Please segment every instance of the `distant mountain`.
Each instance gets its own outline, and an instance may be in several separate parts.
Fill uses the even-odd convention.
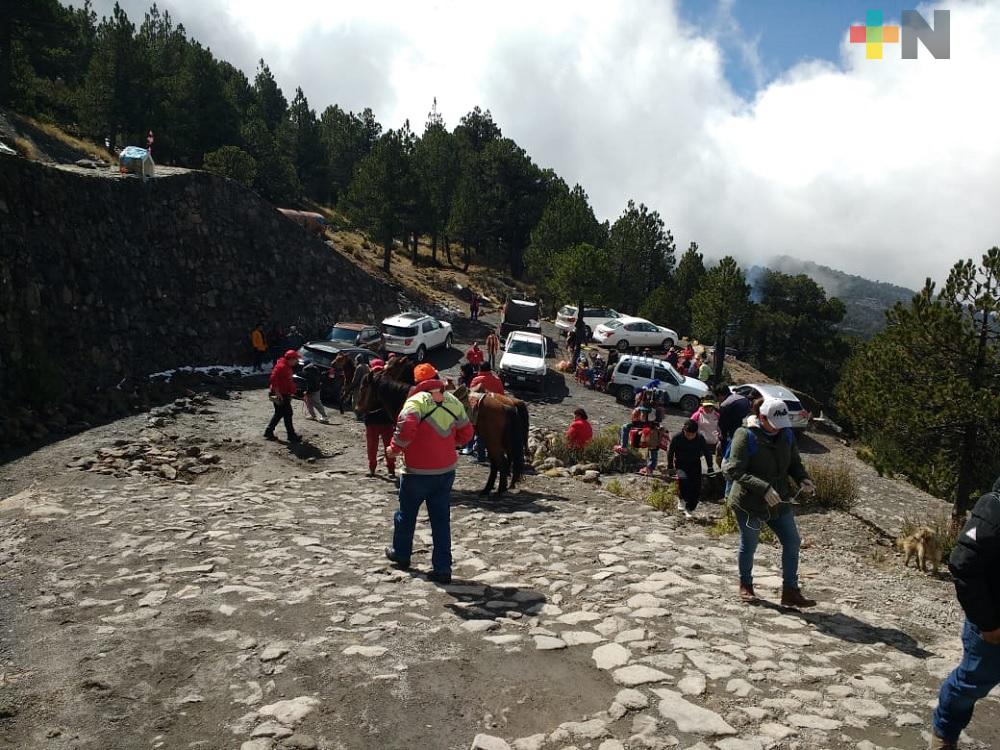
[[[787,256],[777,256],[768,263],[769,268],[791,275],[806,274],[824,289],[828,296],[838,297],[845,304],[847,311],[845,318],[840,327],[844,332],[868,339],[885,327],[885,311],[891,308],[898,301],[909,302],[916,293],[912,290],[886,282],[875,281],[847,273],[808,261],[804,261]],[[747,279],[752,282],[752,277]]]

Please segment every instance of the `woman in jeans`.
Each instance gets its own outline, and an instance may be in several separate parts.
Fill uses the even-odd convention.
[[[748,420],[747,426],[739,428],[733,437],[728,456],[723,460],[723,473],[732,483],[727,500],[732,507],[740,530],[740,545],[738,559],[741,599],[746,602],[756,601],[752,578],[753,558],[762,526],[765,522],[776,534],[782,547],[782,563],[783,585],[781,601],[782,606],[811,607],[817,603],[802,596],[798,579],[800,538],[792,510],[789,477],[795,480],[807,494],[812,494],[815,488],[802,463],[794,435],[791,431],[787,405],[781,399],[766,399],[761,403],[758,418]]]

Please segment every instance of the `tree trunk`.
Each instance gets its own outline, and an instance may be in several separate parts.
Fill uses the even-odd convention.
[[[574,376],[579,358],[579,355],[584,343],[585,332],[584,311],[584,300],[582,297],[577,299],[577,315],[575,331],[577,344],[571,364],[570,374]]]
[[[0,20],[0,104],[8,105],[10,97],[10,81],[12,73],[12,43],[13,31],[12,27],[14,20],[5,12]]]
[[[416,267],[418,263],[418,235],[416,231],[412,232],[411,249],[411,261],[413,266]]]
[[[726,338],[724,328],[718,332],[716,338],[714,356],[714,379],[717,384],[722,382],[725,358]]]
[[[437,264],[438,238],[436,231],[432,236],[432,241],[431,245],[432,253],[432,263],[435,267]]]
[[[470,245],[467,240],[463,245],[463,267],[462,269],[463,273],[467,273],[471,262],[471,254]]]
[[[964,523],[965,517],[974,504],[972,493],[974,489],[973,473],[975,469],[978,428],[973,422],[964,427],[960,441],[960,448],[955,505],[953,507],[953,525],[960,526]],[[977,347],[977,354],[970,380],[974,392],[982,388],[988,349],[991,317],[987,311],[983,311]]]
[[[393,241],[390,239],[384,243],[383,267],[383,271],[388,274],[390,273],[391,255]]]
[[[447,263],[451,268],[454,264],[451,252],[451,246],[450,239],[446,234],[443,239]]]

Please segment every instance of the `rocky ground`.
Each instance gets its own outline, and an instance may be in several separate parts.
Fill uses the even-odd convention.
[[[572,478],[530,477],[507,500],[479,499],[487,469],[462,459],[453,502],[455,582],[447,587],[428,583],[430,528],[420,523],[412,572],[393,571],[382,557],[395,504],[393,484],[385,477],[366,479],[361,426],[349,415],[332,414],[330,426],[295,418],[308,440],[298,447],[259,439],[271,407],[262,391],[250,390],[219,400],[133,417],[66,439],[0,468],[0,748],[100,749],[171,748],[266,750],[277,748],[481,750],[689,748],[728,750],[921,748],[938,684],[958,659],[960,614],[950,581],[904,569],[880,533],[911,511],[933,511],[934,501],[899,482],[878,478],[835,439],[813,433],[802,442],[812,461],[849,461],[863,483],[862,518],[840,513],[803,514],[803,585],[822,605],[804,613],[778,608],[779,549],[761,545],[756,569],[760,606],[743,606],[735,596],[735,536],[716,538],[707,532],[720,506],[704,506],[693,523]],[[563,428],[579,403],[598,426],[620,422],[626,408],[553,375],[551,395],[530,404],[535,425]],[[981,704],[969,732],[970,748],[1000,747],[1000,714],[995,697]]]

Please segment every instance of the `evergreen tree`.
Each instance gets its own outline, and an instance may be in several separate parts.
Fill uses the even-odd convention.
[[[727,336],[731,328],[741,323],[748,310],[750,288],[739,265],[732,256],[726,256],[718,264],[707,271],[700,289],[693,297],[691,303],[693,328],[695,335],[702,339],[714,342],[715,348],[714,377],[716,381],[722,382],[724,359]]]
[[[612,292],[607,280],[607,270],[612,258],[608,249],[595,247],[587,244],[578,244],[557,253],[552,262],[553,271],[551,283],[551,289],[558,299],[574,300],[578,310],[582,312],[586,306],[605,305],[609,304],[612,298]],[[583,314],[577,314],[576,333],[578,341],[585,341],[585,326]]]
[[[91,133],[110,135],[114,142],[137,141],[145,132],[146,116],[140,105],[137,95],[146,77],[145,61],[135,40],[135,28],[122,8],[116,2],[111,18],[104,18],[98,26],[94,53],[90,60],[84,87],[83,114],[86,129]]]
[[[217,150],[204,154],[203,165],[205,170],[237,181],[249,187],[253,185],[257,171],[257,165],[255,159],[237,146],[223,146]]]
[[[664,224],[657,211],[651,211],[643,204],[637,205],[631,199],[621,217],[612,225],[609,240],[617,291],[616,301],[618,309],[635,313],[654,289],[668,280],[673,269],[675,246],[672,235],[664,229]]]
[[[388,274],[391,269],[391,254],[394,239],[402,236],[405,229],[404,220],[406,205],[405,189],[408,178],[403,139],[399,131],[389,130],[378,141],[372,150],[359,164],[346,196],[346,207],[353,222],[383,247],[383,270]]]
[[[315,111],[311,109],[302,89],[298,87],[288,110],[288,122],[292,143],[292,160],[298,178],[307,194],[322,202],[327,202],[330,196],[329,159],[320,134],[320,130]]]
[[[909,305],[897,304],[887,315],[888,326],[854,354],[848,362],[837,390],[840,414],[871,448],[879,464],[906,475],[921,487],[953,501],[956,524],[965,516],[979,493],[988,489],[1000,471],[1000,251],[994,247],[983,256],[979,266],[970,260],[956,264],[939,294],[930,280]]]
[[[692,330],[691,301],[701,286],[706,273],[702,256],[698,251],[697,242],[691,242],[687,251],[682,255],[675,271],[669,281],[658,286],[639,308],[639,314],[643,317],[676,330],[680,335],[690,335]]]
[[[416,179],[421,186],[424,200],[422,207],[424,214],[423,225],[431,235],[432,257],[436,260],[439,239],[445,233],[460,168],[456,143],[452,134],[448,132],[436,108],[436,99],[434,107],[428,118],[423,134],[414,148],[413,162]]]

